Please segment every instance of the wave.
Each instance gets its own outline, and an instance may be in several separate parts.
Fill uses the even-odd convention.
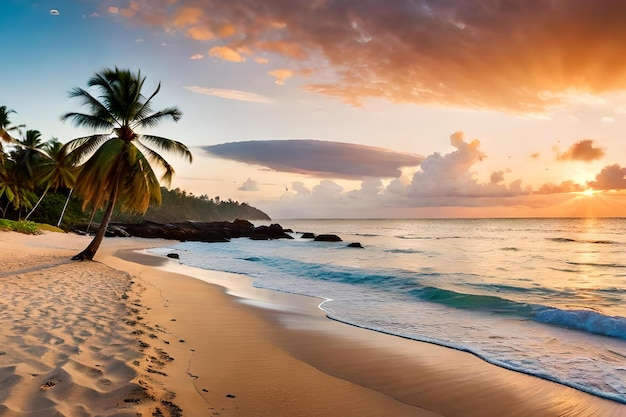
[[[519,318],[604,336],[626,339],[626,318],[618,316],[607,316],[591,310],[564,310],[550,306],[515,301],[495,295],[472,294],[421,284],[422,280],[440,277],[440,272],[411,274],[407,271],[393,271],[385,270],[379,271],[363,270],[356,268],[342,267],[277,258],[249,257],[244,260],[263,263],[273,267],[282,272],[286,272],[306,279],[335,282],[354,285],[365,285],[374,290],[388,291],[418,299],[422,301],[435,303],[452,308],[492,314],[514,316]],[[470,284],[487,290],[511,293],[540,292],[545,296],[553,296],[558,292],[545,288],[539,289],[535,288],[531,289],[500,284]],[[559,292],[560,297],[566,296]]]
[[[393,253],[410,254],[414,254],[425,253],[424,251],[413,249],[389,249],[391,250],[386,250],[387,253]]]
[[[620,264],[610,263],[606,264],[602,263],[587,263],[581,262],[567,261],[566,263],[571,265],[582,266],[602,267],[605,268],[626,268],[626,264]]]
[[[586,332],[598,335],[613,337],[626,340],[626,317],[616,316],[609,316],[590,310],[563,310],[558,308],[536,304],[530,304],[518,302],[496,296],[468,294],[432,287],[426,287],[415,291],[411,292],[422,300],[439,303],[453,308],[464,309],[500,314],[512,315],[542,323]]]
[[[589,310],[562,310],[554,308],[545,308],[544,310],[536,312],[534,316],[534,321],[584,331],[598,335],[614,337],[626,340],[626,318],[618,316],[607,316],[597,312]]]
[[[569,238],[565,238],[558,237],[554,238],[544,238],[547,240],[559,243],[578,243],[611,245],[620,244],[620,242],[609,240],[580,240]]]

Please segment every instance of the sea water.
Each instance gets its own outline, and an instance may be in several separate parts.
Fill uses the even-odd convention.
[[[158,255],[177,250],[182,263],[195,267],[249,275],[257,287],[317,297],[326,301],[321,306],[331,318],[369,329],[470,352],[493,364],[550,380],[599,396],[626,404],[626,234],[626,219],[426,219],[418,220],[278,220],[283,227],[293,229],[293,240],[254,241],[247,239],[235,239],[227,243],[186,242],[151,250]],[[302,239],[302,232],[338,234],[344,241],[333,243]],[[351,242],[360,242],[364,249],[346,247]]]

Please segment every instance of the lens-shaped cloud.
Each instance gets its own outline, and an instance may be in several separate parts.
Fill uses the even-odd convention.
[[[367,177],[384,178],[394,178],[400,176],[402,167],[418,166],[423,158],[418,155],[380,148],[347,143],[315,140],[266,140],[262,141],[253,141],[235,142],[203,147],[203,149],[212,155],[249,164],[264,166],[277,171],[303,174],[331,178],[343,178],[358,179]]]

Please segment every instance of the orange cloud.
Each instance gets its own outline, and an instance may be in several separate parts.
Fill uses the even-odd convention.
[[[200,21],[204,14],[203,10],[199,8],[195,7],[190,7],[184,6],[178,9],[172,20],[172,24],[177,27],[185,27],[195,25]]]
[[[588,186],[596,190],[622,190],[626,189],[626,167],[622,167],[617,164],[607,166],[597,175],[595,181],[588,182]]]
[[[215,46],[209,50],[209,56],[216,57],[227,61],[240,63],[245,61],[245,59],[240,53],[233,49],[229,47],[225,46]]]
[[[187,36],[193,39],[198,40],[202,40],[204,41],[213,39],[217,36],[208,28],[200,26],[195,26],[197,27],[192,27],[187,30]]]
[[[586,139],[575,143],[564,153],[557,156],[557,160],[564,161],[572,160],[577,161],[590,162],[601,159],[605,155],[605,151],[600,148],[594,148],[594,141],[590,139]]]
[[[554,194],[575,192],[579,192],[584,191],[585,187],[570,180],[566,180],[568,181],[564,181],[560,184],[547,183],[540,187],[534,194]]]
[[[307,86],[309,91],[337,98],[357,106],[369,98],[380,98],[394,102],[491,109],[521,114],[540,114],[555,106],[592,99],[603,93],[626,90],[626,56],[623,52],[623,41],[626,37],[626,2],[611,0],[541,0],[521,2],[449,0],[417,4],[405,1],[374,0],[365,2],[336,1],[290,2],[271,0],[137,0],[141,7],[137,15],[128,18],[169,27],[179,24],[193,22],[193,15],[185,15],[184,8],[201,9],[210,19],[200,20],[192,25],[221,37],[236,37],[239,46],[247,46],[256,54],[262,52],[279,55],[293,61],[284,65],[323,68],[334,72],[334,80]],[[193,38],[200,29],[185,32]]]

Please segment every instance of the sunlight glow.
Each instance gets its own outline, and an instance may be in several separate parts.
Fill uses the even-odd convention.
[[[579,193],[582,194],[580,195],[587,197],[593,197],[596,192],[597,191],[590,188],[585,190]]]

